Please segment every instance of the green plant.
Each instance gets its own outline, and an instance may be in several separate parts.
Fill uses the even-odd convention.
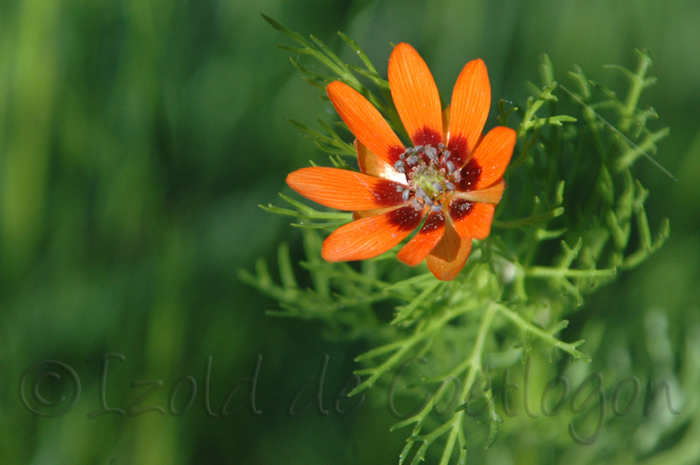
[[[481,402],[483,410],[476,418],[487,425],[484,441],[487,448],[493,444],[502,423],[494,398],[495,389],[502,394],[507,387],[483,382],[484,375],[494,369],[510,369],[534,350],[549,350],[551,363],[543,370],[542,379],[552,378],[568,359],[590,361],[590,357],[578,349],[584,340],[568,343],[557,336],[569,324],[566,318],[580,309],[586,296],[647,259],[669,237],[669,223],[665,219],[653,239],[643,204],[649,193],[634,176],[630,168],[642,156],[655,152],[657,142],[668,134],[668,129],[652,131],[646,125],[657,116],[652,109],[639,109],[640,93],[655,81],[646,75],[652,60],[646,52],[638,51],[639,65],[634,72],[616,66],[631,82],[624,101],[604,85],[588,81],[580,68],[571,74],[575,92],[558,85],[549,59],[544,55],[540,68],[543,88],[530,85],[532,95],[523,106],[499,102],[499,124],[516,126],[519,143],[506,176],[508,187],[496,214],[492,233],[485,241],[475,241],[471,257],[459,277],[449,282],[438,282],[422,265],[412,269],[394,261],[395,252],[359,264],[327,263],[320,258],[321,234],[352,220],[352,214],[319,210],[281,194],[288,207],[262,206],[268,211],[296,218],[294,226],[302,229],[306,259],[299,265],[310,277],[313,287],[300,289],[286,243],[278,249],[279,283],[275,281],[261,259],[254,274],[241,270],[240,279],[279,301],[283,310],[270,314],[323,321],[329,336],[341,339],[364,339],[375,347],[355,359],[363,366],[356,373],[366,377],[349,395],[355,395],[378,384],[388,385],[393,373],[408,369],[407,360],[430,360],[411,387],[401,392],[418,402],[426,389],[433,395],[393,429],[411,428],[399,462],[415,465],[427,458],[439,440],[443,451],[435,457],[444,465],[456,457],[460,465],[467,461],[467,433],[481,429],[477,423],[466,421],[471,404]],[[323,92],[328,83],[339,79],[366,96],[383,114],[397,133],[405,135],[389,92],[388,86],[356,42],[339,32],[364,66],[346,64],[332,50],[313,36],[309,41],[266,16],[266,21],[300,45],[279,47],[298,56],[308,56],[326,66],[333,75],[312,73],[299,59],[291,58],[305,80]],[[318,120],[325,134],[292,120],[325,153],[336,168],[350,169],[356,152],[342,135],[348,130],[342,122],[331,125]],[[448,409],[445,404],[452,398],[459,400]],[[392,319],[384,321],[388,308]],[[364,82],[379,90],[375,94]],[[608,124],[601,112],[614,122]]]

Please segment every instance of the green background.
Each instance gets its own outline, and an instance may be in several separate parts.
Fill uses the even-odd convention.
[[[539,55],[547,52],[554,65],[556,79],[573,88],[566,74],[578,63],[590,78],[623,90],[623,80],[605,64],[635,65],[634,47],[650,50],[658,83],[643,95],[642,106],[654,105],[661,119],[649,127],[671,126],[671,135],[659,144],[657,159],[681,180],[676,184],[644,159],[634,169],[651,193],[646,205],[653,231],[664,217],[670,218],[672,237],[656,256],[591,298],[577,316],[583,322],[590,316],[624,328],[627,340],[644,337],[641,324],[624,326],[652,312],[667,322],[672,349],[700,340],[697,317],[700,307],[700,4],[696,0],[550,1],[310,1],[7,0],[0,2],[0,423],[0,461],[4,464],[149,464],[232,463],[238,464],[395,463],[407,432],[388,432],[393,422],[380,392],[370,395],[360,409],[345,416],[318,414],[313,407],[294,419],[285,414],[299,386],[318,373],[324,353],[330,355],[323,399],[327,408],[354,368],[353,357],[372,346],[365,341],[327,341],[316,323],[266,317],[265,312],[278,306],[238,281],[237,270],[251,267],[258,255],[273,261],[279,241],[289,241],[294,258],[300,258],[301,236],[285,219],[262,211],[257,205],[275,201],[287,173],[314,161],[327,164],[327,159],[285,119],[291,118],[313,126],[316,118],[333,121],[336,114],[301,77],[275,43],[291,44],[260,17],[261,11],[302,34],[318,36],[349,61],[353,55],[334,32],[340,29],[355,39],[384,74],[392,43],[409,42],[423,55],[446,97],[465,62],[480,56],[488,66],[494,99],[524,100],[527,81],[538,82]],[[18,383],[24,370],[42,360],[58,360],[70,365],[81,379],[82,394],[74,409],[59,418],[41,418],[27,411],[18,395]],[[125,361],[111,360],[105,395],[109,406],[125,409],[145,388],[131,388],[130,382],[161,379],[164,387],[143,403],[167,408],[170,389],[185,375],[196,378],[198,393],[190,410],[180,417],[152,412],[132,417],[109,414],[88,420],[87,414],[99,409],[99,364],[85,361],[109,352],[123,354]],[[544,437],[529,436],[528,447],[516,447],[518,431],[509,431],[489,453],[473,456],[488,463],[568,463],[584,449],[572,442],[551,451]],[[210,399],[213,411],[219,410],[230,388],[253,373],[257,354],[262,355],[256,401],[263,414],[255,415],[246,407],[227,418],[207,416],[203,401],[205,365],[211,355]],[[660,444],[649,456],[688,438],[700,443],[699,423],[692,404],[684,412],[687,424]],[[55,380],[45,380],[42,390],[50,400],[71,392]],[[630,418],[620,434],[619,447],[624,448],[639,417]],[[496,125],[493,109],[486,128]],[[184,404],[186,385],[175,407]],[[245,398],[241,390],[231,405]]]

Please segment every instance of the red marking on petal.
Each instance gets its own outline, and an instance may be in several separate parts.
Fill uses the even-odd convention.
[[[482,169],[478,162],[474,157],[466,163],[460,171],[461,179],[457,186],[458,190],[463,192],[475,190],[477,187],[481,177]]]
[[[401,145],[394,145],[396,146],[389,147],[388,151],[389,157],[392,163],[392,167],[395,162],[399,160],[401,155],[405,152],[405,148]]]
[[[447,147],[451,154],[451,157],[455,166],[458,168],[464,165],[470,154],[468,146],[467,139],[463,137],[457,136],[450,134],[449,141]]]
[[[479,166],[480,174],[474,189],[482,189],[492,185],[502,177],[511,159],[516,141],[516,131],[510,128],[499,126],[490,130],[477,147],[473,157],[468,164],[473,161]]]
[[[451,217],[454,221],[458,221],[467,216],[468,216],[474,205],[474,203],[463,199],[455,198],[450,202],[449,207],[449,212]]]
[[[475,203],[462,199],[456,198],[451,201],[449,208],[449,212],[459,236],[463,238],[472,238],[482,240],[489,235],[495,209],[495,205],[486,203]]]
[[[449,131],[450,135],[449,146],[454,146],[462,162],[466,161],[477,145],[487,118],[491,101],[491,90],[486,67],[482,59],[477,59],[466,64],[458,78],[453,91],[451,105],[451,114]]]
[[[436,146],[442,142],[442,135],[437,133],[431,128],[425,125],[424,127],[415,132],[411,137],[412,142],[416,145],[429,145]]]
[[[322,256],[326,261],[340,261],[363,260],[375,257],[387,251],[402,241],[414,229],[419,225],[425,212],[416,211],[412,206],[399,208],[379,215],[358,220],[343,226],[334,231],[323,243]]]
[[[415,229],[425,215],[425,211],[416,211],[411,205],[406,207],[400,208],[391,211],[387,213],[387,220],[393,225],[403,231],[411,231]]]
[[[399,251],[397,258],[403,262],[411,266],[416,266],[424,259],[442,238],[445,230],[445,215],[441,212],[430,212],[428,215],[424,224],[420,231]]]

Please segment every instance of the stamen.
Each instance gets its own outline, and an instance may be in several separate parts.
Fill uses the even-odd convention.
[[[396,190],[402,193],[403,202],[408,202],[418,211],[430,206],[432,212],[440,212],[444,209],[441,201],[443,193],[448,192],[447,199],[451,198],[461,179],[461,174],[459,168],[455,166],[458,161],[447,161],[451,154],[444,143],[440,143],[434,146],[429,144],[406,148],[399,161],[394,165],[397,170],[406,174],[408,186],[402,186]]]
[[[413,206],[415,210],[419,211],[423,209],[423,206],[418,199],[414,197],[412,200],[412,206]]]
[[[404,187],[400,185],[397,185],[396,188],[396,192],[402,192],[404,191]]]
[[[420,160],[420,157],[416,155],[412,155],[406,160],[409,165],[413,165],[417,164]]]

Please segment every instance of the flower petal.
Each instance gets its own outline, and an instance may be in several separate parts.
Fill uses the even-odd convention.
[[[482,168],[476,159],[472,157],[464,164],[460,171],[461,178],[457,185],[457,189],[462,192],[467,192],[476,190],[480,180],[481,180]]]
[[[477,147],[473,157],[469,164],[473,161],[480,166],[481,170],[475,189],[483,189],[491,185],[502,177],[511,159],[516,141],[516,131],[510,128],[502,126],[497,126],[488,133]]]
[[[487,203],[473,202],[458,198],[454,198],[449,205],[449,213],[454,223],[456,230],[460,237],[483,240],[489,235],[494,214],[495,209],[495,205]]]
[[[414,145],[436,145],[441,142],[443,133],[441,104],[438,90],[432,75],[427,65],[414,48],[405,43],[400,43],[394,49],[389,59],[388,76],[392,97],[401,120]]]
[[[417,211],[411,206],[406,206],[375,216],[358,220],[343,226],[332,232],[323,243],[322,256],[326,261],[339,261],[362,260],[372,258],[387,251],[399,243],[419,225],[426,211]]]
[[[402,143],[376,108],[361,94],[349,86],[339,81],[335,81],[327,85],[327,93],[337,112],[355,136],[372,152],[386,162],[393,166],[405,149]]]
[[[426,258],[426,262],[430,271],[433,273],[436,278],[445,281],[449,281],[455,278],[463,268],[467,260],[471,250],[472,242],[471,238],[460,238],[451,222],[447,220],[443,237]]]
[[[404,175],[395,170],[392,165],[389,164],[375,155],[375,154],[368,150],[366,146],[356,139],[354,142],[354,146],[356,151],[359,166],[362,172],[366,174],[405,184],[407,182],[405,173]]]
[[[501,179],[500,181],[487,188],[479,190],[474,190],[466,192],[460,192],[458,191],[453,193],[453,197],[464,199],[473,202],[479,202],[490,203],[495,205],[499,203],[502,197],[503,192],[505,188],[505,182]]]
[[[491,90],[486,67],[482,59],[477,59],[466,64],[459,76],[455,85],[452,96],[448,147],[455,157],[459,159],[462,164],[469,159],[477,144],[488,116],[491,100]]]
[[[301,168],[289,174],[286,181],[290,187],[305,197],[325,206],[342,210],[366,210],[400,205],[406,203],[402,198],[402,193],[397,191],[400,184],[383,179],[343,169],[320,167]]]
[[[444,131],[443,136],[443,140],[449,140],[449,136],[450,114],[450,107],[448,106],[443,110],[442,114],[443,130]]]
[[[384,208],[367,210],[357,211],[353,211],[353,220],[355,221],[361,219],[379,215],[386,212],[394,209],[393,207]]]
[[[424,224],[420,231],[397,253],[397,258],[408,265],[415,266],[419,264],[430,252],[442,238],[445,230],[445,215],[441,212],[431,212],[428,215]]]

